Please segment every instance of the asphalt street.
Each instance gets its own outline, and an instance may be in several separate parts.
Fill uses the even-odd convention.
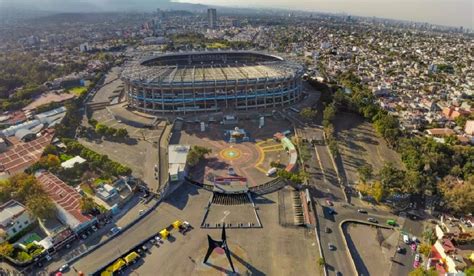
[[[309,173],[311,177],[309,182],[313,199],[317,204],[316,208],[318,223],[318,228],[323,255],[325,259],[328,275],[336,275],[337,271],[345,275],[356,275],[350,260],[349,250],[345,244],[343,234],[340,228],[340,223],[345,220],[352,219],[366,221],[368,217],[372,217],[378,220],[380,224],[385,224],[387,219],[394,219],[402,225],[407,232],[419,235],[422,230],[422,224],[418,221],[414,221],[396,216],[389,212],[378,209],[375,207],[368,208],[357,200],[349,204],[346,199],[339,183],[338,177],[327,146],[318,144],[307,146],[312,147],[312,158],[307,163],[306,169]],[[387,268],[391,275],[407,275],[412,268],[413,260],[414,256],[407,246],[407,254],[397,254],[394,258],[392,268]],[[304,138],[317,137],[322,135],[322,129],[317,127],[306,127],[297,130]],[[329,207],[326,201],[329,198],[335,205],[331,207],[338,213],[334,215],[329,214]],[[368,214],[361,214],[357,210],[361,208],[367,210]],[[335,250],[329,250],[329,243],[335,246]],[[329,232],[325,233],[328,227]]]

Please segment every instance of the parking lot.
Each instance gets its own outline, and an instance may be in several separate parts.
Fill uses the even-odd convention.
[[[110,242],[73,264],[74,268],[87,274],[108,263],[127,251],[144,239],[153,235],[177,219],[189,221],[195,228],[185,235],[174,233],[174,237],[158,248],[155,246],[142,261],[132,268],[131,274],[136,273],[143,275],[184,275],[199,274],[202,269],[200,261],[203,257],[201,253],[203,248],[207,248],[207,233],[218,240],[221,229],[212,230],[198,228],[211,193],[188,184],[178,189],[154,211],[150,215]],[[318,254],[314,231],[301,228],[286,228],[279,225],[278,212],[278,195],[274,193],[263,197],[256,198],[255,202],[259,208],[259,214],[264,228],[252,229],[228,229],[227,234],[235,262],[240,264],[255,275],[287,275],[295,273],[301,275],[319,275],[319,269],[316,263]],[[221,267],[217,267],[211,271],[220,271]]]
[[[143,180],[148,185],[150,189],[155,190],[158,186],[158,182],[154,177],[154,166],[158,163],[158,152],[159,138],[164,129],[163,127],[157,127],[156,129],[140,128],[116,121],[107,110],[103,109],[93,112],[93,118],[97,121],[110,127],[127,129],[130,138],[123,141],[118,141],[103,139],[99,139],[96,137],[82,137],[77,140],[85,146],[101,154],[104,154],[113,160],[125,165],[131,168],[134,176]]]

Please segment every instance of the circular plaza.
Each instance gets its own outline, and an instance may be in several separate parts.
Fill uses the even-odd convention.
[[[225,184],[232,181],[240,182],[250,188],[265,184],[274,179],[275,175],[267,175],[272,166],[279,163],[281,168],[286,168],[290,161],[292,155],[288,152],[288,148],[279,140],[274,138],[275,133],[282,131],[282,123],[270,123],[270,118],[266,127],[259,128],[257,120],[243,123],[241,128],[233,126],[228,126],[216,123],[209,124],[204,132],[200,129],[200,124],[187,124],[181,133],[179,143],[181,144],[196,145],[211,149],[211,153],[207,155],[205,159],[189,170],[189,177],[194,181],[208,185]]]

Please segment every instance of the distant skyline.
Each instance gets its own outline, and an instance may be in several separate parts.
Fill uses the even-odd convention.
[[[273,8],[308,11],[338,13],[345,13],[353,15],[406,20],[458,27],[462,26],[466,28],[474,29],[474,0],[347,0],[223,0],[0,0],[0,12],[7,7],[15,7],[46,11],[69,12],[134,11],[152,11],[158,8],[183,7],[174,3],[189,3],[230,7],[253,8]]]
[[[256,0],[179,0],[180,2],[197,3],[209,5],[216,5],[242,7],[267,8],[281,8],[295,10],[313,11],[318,12],[345,13],[362,16],[370,16],[422,22],[458,27],[462,26],[466,28],[474,29],[474,0]]]

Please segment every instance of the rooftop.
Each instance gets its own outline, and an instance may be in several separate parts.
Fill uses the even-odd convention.
[[[9,200],[9,201],[0,206],[0,227],[6,227],[12,219],[13,219],[17,216],[21,215],[25,210],[25,207],[20,203],[14,200]]]
[[[75,164],[81,164],[87,161],[83,158],[79,156],[76,156],[68,160],[61,163],[61,167],[66,168],[73,168]]]
[[[68,185],[56,176],[46,171],[42,171],[35,175],[39,182],[60,210],[64,211],[66,216],[64,219],[68,222],[65,222],[73,228],[81,224],[90,220],[90,217],[82,214],[80,206],[80,201],[82,196],[78,193],[75,189]]]
[[[169,164],[178,164],[183,165],[185,164],[187,159],[187,155],[190,149],[190,145],[169,145],[168,151],[169,153]]]

